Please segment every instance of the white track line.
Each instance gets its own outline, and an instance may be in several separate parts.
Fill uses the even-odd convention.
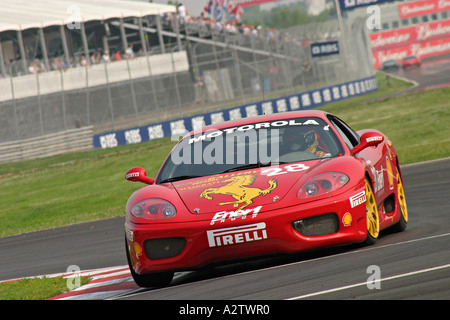
[[[367,285],[367,280],[366,282],[356,283],[358,284],[349,285],[331,289],[321,291],[313,293],[298,296],[286,299],[284,300],[297,300],[311,297],[329,293],[346,290],[347,289],[363,286]],[[424,273],[444,269],[450,267],[450,263],[442,266],[427,268],[429,269],[424,269],[406,273],[372,281],[370,283],[386,281],[410,276]]]
[[[395,243],[378,246],[372,246],[357,250],[345,252],[328,256],[307,260],[303,260],[271,267],[258,269],[220,277],[220,281],[229,278],[236,277],[248,274],[263,272],[270,270],[280,269],[286,267],[309,263],[322,260],[326,260],[335,258],[340,256],[349,255],[354,255],[352,254],[368,251],[381,249],[394,246],[407,244],[422,241],[438,238],[450,236],[450,233],[445,233],[416,239],[408,240]],[[164,291],[173,288],[171,287],[165,287],[152,290],[152,292]],[[131,297],[140,295],[143,293],[140,291],[138,292],[129,294],[127,297]],[[191,283],[186,283],[176,286],[178,287],[189,286]],[[294,301],[297,297],[286,299],[287,300],[293,299]],[[201,280],[204,281],[210,281],[215,279]],[[363,284],[366,285],[366,282]],[[389,278],[383,279],[385,280]]]
[[[446,234],[441,234],[415,239],[398,242],[379,246],[371,246],[360,249],[349,251],[344,252],[327,256],[307,260],[303,260],[285,264],[275,266],[256,270],[252,270],[234,275],[225,276],[228,277],[232,277],[238,275],[255,273],[263,271],[277,269],[286,267],[318,261],[332,259],[336,257],[348,255],[352,255],[357,253],[375,250],[381,249],[389,247],[407,244],[417,242],[424,241],[437,238],[446,237],[450,236],[450,233],[444,233]]]

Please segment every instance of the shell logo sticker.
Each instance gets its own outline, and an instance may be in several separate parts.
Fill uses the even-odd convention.
[[[134,242],[134,250],[137,257],[141,256],[142,254],[142,249],[140,245],[136,242]]]
[[[214,198],[210,194],[217,194],[228,195],[235,199],[232,201],[218,203],[219,206],[232,204],[236,207],[242,204],[236,210],[241,210],[252,204],[254,199],[260,195],[265,196],[268,194],[278,186],[276,179],[270,179],[268,182],[269,186],[265,189],[254,187],[250,187],[254,182],[257,176],[255,175],[243,175],[232,177],[221,182],[228,182],[226,185],[219,187],[205,189],[200,195],[199,198],[204,198],[211,201]]]
[[[342,222],[345,227],[347,227],[351,225],[352,221],[352,217],[350,213],[348,212],[344,214],[342,218]]]

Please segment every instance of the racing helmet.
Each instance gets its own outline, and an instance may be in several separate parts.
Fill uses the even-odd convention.
[[[299,151],[314,153],[316,152],[318,145],[318,138],[316,133],[314,129],[305,125],[304,127],[289,127],[284,130],[283,135],[283,149],[290,152]]]

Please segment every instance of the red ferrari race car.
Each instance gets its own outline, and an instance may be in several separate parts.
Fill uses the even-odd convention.
[[[405,69],[411,68],[414,67],[420,67],[421,63],[421,62],[417,57],[413,56],[410,56],[403,58],[402,63],[402,68]]]
[[[392,142],[377,130],[363,130],[356,132],[335,115],[317,110],[284,113],[237,120],[202,128],[187,135],[174,147],[154,179],[147,176],[143,168],[137,167],[130,169],[125,176],[128,181],[138,181],[148,184],[132,194],[127,203],[125,228],[127,257],[132,275],[136,283],[143,287],[169,285],[175,271],[192,270],[213,263],[274,253],[288,253],[341,244],[359,243],[374,244],[382,230],[389,227],[402,232],[406,227],[408,215],[398,157]]]

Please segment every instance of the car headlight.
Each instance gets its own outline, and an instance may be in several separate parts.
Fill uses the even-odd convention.
[[[152,219],[162,219],[171,218],[176,216],[176,210],[174,206],[169,202],[162,199],[153,198],[151,199],[147,199],[140,201],[133,206],[131,210],[131,214],[137,218]]]
[[[306,199],[317,196],[325,194],[337,190],[349,182],[349,178],[346,174],[338,172],[329,172],[317,175],[310,179],[299,189],[298,194],[299,199]]]

